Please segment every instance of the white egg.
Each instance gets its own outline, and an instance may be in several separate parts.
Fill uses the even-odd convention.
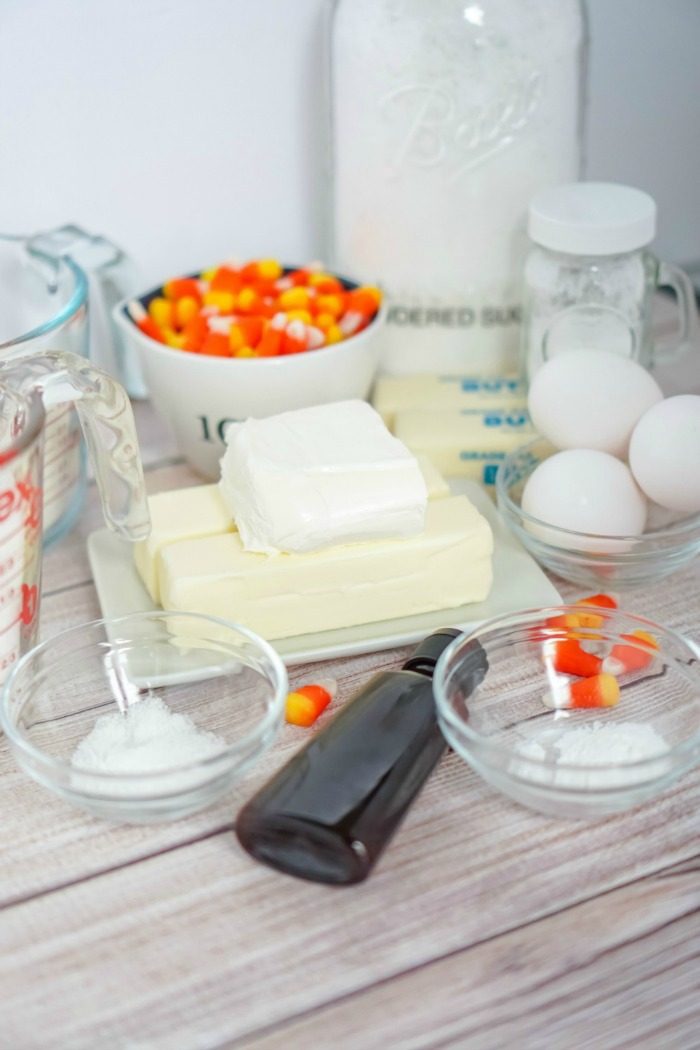
[[[640,535],[644,530],[647,508],[646,501],[636,484],[628,467],[615,457],[596,450],[576,449],[558,452],[540,463],[529,477],[522,494],[521,505],[523,511],[550,526],[600,537],[627,537]],[[574,543],[571,538],[530,522],[527,530],[547,542],[559,546],[594,552],[610,553],[624,549],[623,541],[612,542],[588,537]]]
[[[650,407],[662,399],[663,394],[655,379],[637,362],[607,350],[566,350],[547,361],[534,376],[529,390],[528,405],[531,418],[536,429],[559,449],[577,448],[599,450],[621,458],[626,457],[629,441],[635,424]]]
[[[691,513],[700,512],[700,395],[679,395],[660,402],[648,410],[638,422],[632,435],[629,450],[630,467],[638,484],[650,499],[667,509]]]

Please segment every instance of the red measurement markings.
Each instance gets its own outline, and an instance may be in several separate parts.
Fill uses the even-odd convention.
[[[38,610],[38,588],[36,584],[30,585],[24,582],[21,587],[22,603],[20,614],[20,619],[23,624],[30,625],[34,620]]]

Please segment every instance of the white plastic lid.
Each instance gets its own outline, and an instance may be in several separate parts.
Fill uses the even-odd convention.
[[[638,189],[614,183],[594,182],[577,182],[554,187],[538,193],[530,203],[528,228],[531,239],[538,244],[556,251],[579,255],[609,255],[631,251],[647,245],[653,240],[656,230],[656,206],[652,197]]]

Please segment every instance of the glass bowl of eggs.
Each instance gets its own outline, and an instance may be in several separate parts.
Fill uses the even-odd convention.
[[[554,525],[523,508],[523,493],[536,469],[559,454],[547,439],[537,438],[508,455],[499,467],[496,484],[499,509],[509,527],[538,562],[549,571],[583,587],[619,589],[647,584],[675,572],[694,558],[700,551],[700,514],[679,517],[654,506],[648,510],[644,531],[636,535],[623,534],[603,535],[599,533],[573,530]],[[567,489],[560,486],[557,469],[550,478],[545,478],[546,490],[536,495],[536,501],[545,500],[550,490],[552,503],[566,506]],[[614,488],[609,488],[607,498],[614,513],[619,509]],[[588,469],[595,471],[598,464],[594,458]],[[581,466],[581,457],[576,457],[572,466]]]
[[[604,350],[571,351],[553,357],[533,376],[528,396],[528,408],[534,425],[540,436],[505,457],[496,476],[498,506],[507,524],[533,556],[548,570],[581,586],[614,589],[645,585],[679,570],[700,552],[700,395],[682,395],[665,399],[656,381],[639,363]]]

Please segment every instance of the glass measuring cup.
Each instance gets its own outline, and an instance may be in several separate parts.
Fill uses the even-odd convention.
[[[4,680],[13,662],[36,643],[40,595],[44,498],[44,446],[48,429],[48,410],[74,403],[97,480],[105,517],[109,527],[129,540],[144,538],[151,528],[132,409],[125,390],[105,373],[95,369],[75,353],[49,352],[9,362],[0,362],[0,681]]]
[[[143,396],[142,384],[115,342],[109,319],[109,308],[136,285],[130,262],[121,249],[104,237],[92,235],[78,226],[67,225],[30,236],[0,235],[0,360],[12,359],[47,350],[66,350],[92,359],[119,377],[133,394]],[[67,404],[50,410],[46,426],[46,454],[44,477],[44,539],[49,543],[63,535],[73,524],[82,506],[85,482],[85,464],[76,414]]]
[[[0,359],[4,362],[42,351],[60,348],[87,357],[88,341],[88,282],[84,273],[70,258],[53,258],[41,251],[29,250],[27,238],[0,235]],[[47,540],[51,542],[70,528],[79,512],[84,487],[84,467],[78,424],[70,406],[63,405],[51,411],[47,424],[47,457],[44,493],[44,526]]]

